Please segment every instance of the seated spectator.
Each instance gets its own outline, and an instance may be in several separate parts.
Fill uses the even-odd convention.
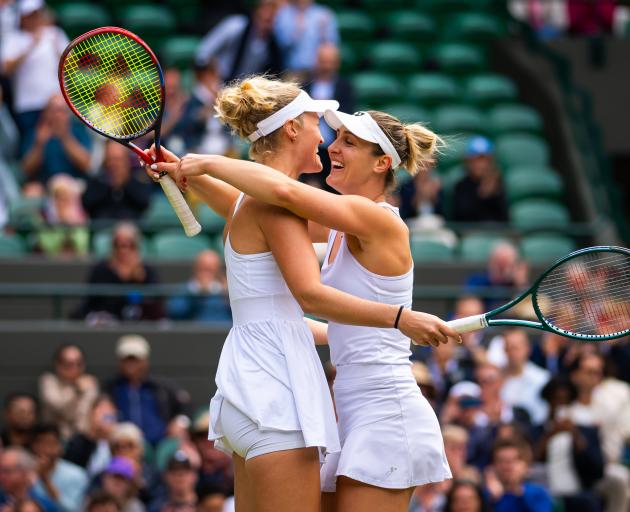
[[[445,482],[434,483],[436,482],[430,482],[423,485],[417,486],[413,491],[410,501],[408,511],[411,512],[435,512],[443,510],[445,503],[445,491],[444,493]]]
[[[101,481],[102,490],[112,496],[116,501],[121,512],[145,512],[145,507],[137,497],[138,493],[135,482],[136,474],[133,463],[124,457],[114,457],[103,473]]]
[[[125,147],[113,141],[106,141],[102,169],[96,177],[88,177],[87,184],[82,199],[83,205],[91,219],[107,219],[138,220],[149,206],[153,187],[147,180],[145,175],[135,176],[132,171],[132,165],[129,152]]]
[[[27,498],[16,501],[13,507],[12,512],[44,512],[44,508],[35,500],[31,498]]]
[[[92,144],[87,128],[74,118],[60,93],[51,97],[37,122],[35,130],[24,136],[22,140],[23,153],[22,166],[25,176],[29,179],[46,183],[51,176],[61,173],[69,174],[75,177],[84,177],[90,169],[91,156],[90,152]]]
[[[486,137],[476,136],[469,140],[464,163],[467,174],[455,185],[453,203],[453,220],[463,222],[508,222],[508,214],[506,200],[500,173],[496,166],[493,154],[493,145]]]
[[[195,512],[197,503],[197,496],[195,489],[198,478],[197,469],[184,451],[178,450],[173,455],[169,461],[163,475],[163,479],[166,485],[167,491],[166,496],[156,499],[148,508],[148,512],[169,512],[176,509],[185,512]]]
[[[405,182],[399,189],[397,194],[399,199],[400,214],[403,219],[407,220],[423,216],[444,216],[444,199],[440,180],[432,170],[418,172],[412,179]]]
[[[20,16],[20,31],[12,31],[3,39],[0,60],[2,72],[11,77],[13,86],[13,103],[17,123],[23,139],[32,141],[39,116],[48,103],[51,97],[59,93],[58,75],[58,65],[61,54],[69,42],[64,32],[52,24],[52,19],[42,0],[23,0],[18,4]]]
[[[30,498],[37,502],[45,512],[56,512],[60,511],[57,505],[43,495],[39,494],[33,483],[36,478],[36,461],[34,457],[22,447],[9,447],[0,452],[0,507],[3,511],[6,510],[12,511],[11,505],[19,500],[23,500]]]
[[[90,270],[89,284],[106,284],[135,285],[154,284],[158,282],[158,275],[154,268],[143,261],[140,251],[141,235],[134,223],[122,222],[114,226],[112,238],[112,252],[109,259],[99,262]],[[87,317],[88,322],[105,322],[113,320],[155,320],[163,317],[163,310],[161,300],[153,298],[144,298],[138,294],[131,294],[126,297],[109,297],[89,296],[82,306],[81,316]]]
[[[59,427],[63,439],[67,440],[78,431],[85,431],[87,427],[87,422],[92,405],[98,395],[99,387],[97,379],[91,375],[85,373],[85,364],[83,352],[77,345],[70,344],[59,347],[56,351],[53,360],[54,372],[46,372],[39,378],[39,394],[42,411],[42,417],[45,422],[54,423]]]
[[[3,420],[4,424],[1,434],[1,445],[5,447],[9,447],[13,446],[27,448],[29,447],[32,439],[33,429],[36,423],[38,415],[38,405],[35,397],[27,393],[15,392],[5,397],[4,402]]]
[[[162,439],[165,435],[168,422],[178,415],[182,414],[189,400],[187,392],[158,381],[149,376],[149,361],[150,347],[146,339],[138,335],[124,335],[118,340],[116,351],[119,367],[119,375],[108,386],[108,393],[112,396],[117,407],[122,421],[134,423],[141,429],[148,442],[154,445]]]
[[[171,298],[168,302],[167,309],[169,318],[177,320],[188,320],[204,322],[231,322],[231,314],[227,297],[225,278],[221,268],[221,258],[217,253],[211,250],[206,250],[199,253],[195,261],[192,279],[187,283],[184,294]]]
[[[315,68],[318,48],[323,44],[330,43],[338,45],[340,39],[335,14],[329,7],[316,4],[311,0],[291,0],[278,10],[275,21],[274,30],[283,55],[284,68],[292,72],[307,74]]]
[[[481,482],[481,476],[478,470],[474,467],[467,464],[469,437],[468,432],[462,427],[452,424],[447,424],[442,429],[445,451],[450,469],[455,480],[462,479],[480,484]],[[448,481],[446,488],[450,488],[452,481]]]
[[[475,379],[481,388],[482,410],[487,416],[489,424],[496,428],[503,423],[508,423],[515,422],[520,425],[525,429],[531,428],[529,413],[520,407],[515,407],[505,402],[501,396],[504,383],[504,376],[499,368],[489,363],[485,363],[480,365],[476,368],[475,375]]]
[[[186,105],[189,99],[188,94],[183,90],[182,83],[182,74],[178,68],[172,67],[164,70],[165,94],[165,110],[163,116],[162,133],[163,144],[176,154],[184,154],[186,147],[186,142],[180,134],[181,126],[185,121],[184,116]]]
[[[101,395],[95,399],[88,415],[86,429],[78,432],[68,441],[64,458],[86,470],[91,479],[104,470],[111,458],[109,439],[117,422],[117,411],[113,402],[109,396]]]
[[[225,490],[220,485],[204,484],[197,492],[198,497],[197,512],[226,512],[234,509],[233,498],[227,499]]]
[[[121,507],[114,496],[102,490],[97,490],[89,495],[85,508],[85,512],[121,512]]]
[[[412,373],[417,384],[421,391],[423,398],[424,396],[434,409],[438,409],[438,405],[436,401],[437,397],[436,389],[434,385],[432,377],[427,365],[420,361],[412,361]],[[332,391],[332,382],[331,380],[330,385]],[[332,363],[328,362],[331,367]]]
[[[61,458],[63,447],[59,430],[54,424],[40,424],[35,429],[31,448],[37,459],[37,465],[38,479],[35,485],[37,493],[46,497],[58,505],[61,510],[68,511],[78,510],[82,504],[88,483],[87,474],[82,468]]]
[[[427,364],[435,387],[437,392],[438,401],[442,402],[446,397],[453,385],[460,381],[472,378],[472,374],[467,375],[465,369],[460,365],[456,355],[457,347],[452,343],[440,345],[433,350]]]
[[[185,452],[195,466],[200,466],[200,456],[196,448],[192,443],[190,437],[191,419],[184,415],[178,415],[169,422],[167,426],[167,435],[158,444],[154,452],[154,465],[158,471],[163,471],[174,453],[179,450]]]
[[[45,225],[38,229],[36,236],[35,249],[49,256],[86,256],[89,249],[89,232],[86,226],[86,216],[81,204],[81,195],[83,188],[82,182],[65,174],[55,174],[48,182],[49,195],[44,205],[43,218]]]
[[[534,363],[543,368],[548,370],[553,375],[560,373],[568,373],[568,370],[574,357],[574,345],[569,338],[560,335],[552,332],[544,332],[540,342],[533,347],[530,358]]]
[[[545,488],[537,484],[525,482],[529,466],[525,448],[519,441],[507,439],[498,441],[493,450],[493,467],[486,472],[486,489],[493,511],[498,512],[552,512],[553,506],[551,497]]]
[[[444,508],[444,512],[489,512],[489,508],[487,504],[481,488],[474,482],[467,480],[455,480],[452,485],[451,489],[446,498],[446,503]]]
[[[279,75],[283,69],[280,50],[276,37],[273,32],[273,24],[277,9],[275,0],[258,0],[251,16],[238,14],[229,16],[212,29],[202,40],[197,50],[196,57],[196,65],[207,66],[211,61],[216,60],[220,75],[226,83],[250,74],[259,74],[267,72],[273,75]]]
[[[2,85],[0,83],[0,230],[8,222],[10,205],[19,197],[19,190],[15,179],[9,166],[14,161],[17,154],[18,144],[18,132],[10,113],[4,101]]]
[[[509,0],[508,7],[511,15],[517,19],[529,23],[537,34],[540,39],[547,40],[560,36],[565,32],[568,22],[568,15],[566,5],[566,0]]]

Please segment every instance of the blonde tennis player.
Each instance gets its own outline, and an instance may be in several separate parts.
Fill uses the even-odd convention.
[[[411,297],[406,295],[393,303],[381,297],[380,304],[354,297],[321,283],[318,265],[304,219],[285,209],[256,200],[201,172],[186,172],[205,161],[200,157],[185,157],[181,161],[167,152],[167,163],[152,166],[154,170],[172,172],[227,219],[225,253],[234,325],[223,348],[216,379],[218,390],[211,404],[211,438],[216,439],[218,446],[233,453],[236,471],[236,503],[239,511],[319,511],[319,463],[317,447],[336,453],[334,415],[310,332],[303,319],[303,311],[340,323],[366,325],[397,333],[408,342],[409,337],[421,342],[442,343],[458,335],[436,317],[399,307],[410,305]],[[317,113],[330,104],[314,101],[295,85],[263,78],[252,78],[223,90],[217,102],[218,113],[234,130],[252,140],[251,156],[267,166],[256,164],[258,169],[269,170],[293,183],[300,173],[321,171],[317,148],[321,140]],[[315,335],[321,341],[325,339],[325,330],[312,322]]]

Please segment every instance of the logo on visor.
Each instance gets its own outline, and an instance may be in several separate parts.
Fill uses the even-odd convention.
[[[362,111],[358,111],[354,113],[353,116],[362,116],[366,114],[366,112]]]

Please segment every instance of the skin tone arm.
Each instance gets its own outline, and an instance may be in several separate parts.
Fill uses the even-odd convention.
[[[328,337],[327,333],[328,325],[324,322],[322,322],[308,318],[304,318],[311,331],[313,335],[316,345],[324,345],[328,344]]]

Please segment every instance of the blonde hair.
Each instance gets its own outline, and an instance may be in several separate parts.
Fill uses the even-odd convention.
[[[435,133],[420,123],[404,124],[394,116],[380,111],[367,111],[383,131],[392,143],[402,162],[401,164],[410,175],[415,176],[418,172],[429,170],[434,163],[440,148],[443,144],[443,140]],[[386,177],[386,187],[390,188],[394,183],[394,175],[391,171]],[[376,154],[381,155],[385,154],[379,146],[375,144]]]
[[[297,83],[268,78],[264,76],[251,76],[231,84],[220,91],[215,104],[215,109],[220,119],[231,128],[233,132],[242,138],[246,138],[257,129],[257,124],[293,101],[300,94],[300,89]],[[279,129],[252,142],[249,153],[250,157],[255,160],[277,149]]]

